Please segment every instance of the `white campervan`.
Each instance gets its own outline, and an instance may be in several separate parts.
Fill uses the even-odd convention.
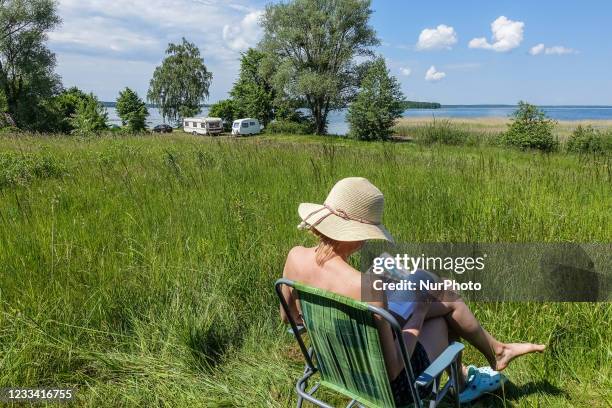
[[[223,130],[223,124],[221,118],[208,117],[206,118],[186,118],[183,120],[184,130],[185,132],[194,134],[195,135],[199,134],[206,135],[213,135],[220,134]]]
[[[239,119],[234,121],[232,127],[232,135],[238,136],[241,135],[249,135],[256,134],[260,133],[263,128],[257,119],[249,118]]]

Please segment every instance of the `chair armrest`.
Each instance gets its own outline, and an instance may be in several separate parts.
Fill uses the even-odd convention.
[[[303,334],[306,330],[306,328],[302,325],[296,325],[297,327],[298,334]],[[287,330],[288,333],[294,335],[296,335],[295,334],[292,327],[290,325],[289,328]]]
[[[464,348],[463,344],[456,342],[454,342],[448,346],[441,355],[436,358],[420,376],[416,379],[415,383],[417,387],[426,387],[432,383],[436,377],[437,377],[447,368],[452,364]]]

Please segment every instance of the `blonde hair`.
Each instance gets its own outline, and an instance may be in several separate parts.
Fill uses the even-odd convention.
[[[320,232],[314,228],[310,228],[309,231],[319,239],[319,243],[315,250],[317,264],[321,266],[327,261],[332,258],[334,254],[337,250],[341,243],[340,242],[330,238]]]

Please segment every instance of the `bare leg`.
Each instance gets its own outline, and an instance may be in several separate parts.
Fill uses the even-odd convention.
[[[449,345],[449,343],[455,336],[449,328],[445,319],[441,317],[426,320],[422,326],[418,340],[423,346],[428,356],[429,360],[433,362]],[[460,368],[458,371],[459,391],[461,391],[465,384],[465,377],[467,373],[467,369],[461,364],[461,354],[458,360],[458,364]]]
[[[417,340],[421,334],[422,327],[428,313],[428,303],[419,303],[415,305],[415,310],[408,320],[402,328],[403,337],[408,353],[412,356]]]
[[[466,340],[480,351],[485,357],[493,369],[500,371],[506,368],[513,359],[522,355],[534,352],[541,352],[545,349],[544,345],[533,344],[529,343],[503,343],[498,341],[483,328],[465,303],[459,298],[449,302],[443,301],[436,301],[430,304],[427,310],[426,319],[444,316],[450,328],[460,336]]]
[[[418,339],[425,350],[430,361],[434,361],[449,345],[448,338],[448,327],[444,318],[433,318],[425,321],[421,329]]]

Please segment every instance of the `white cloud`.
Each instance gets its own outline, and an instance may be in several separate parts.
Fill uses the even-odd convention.
[[[576,50],[562,46],[556,45],[558,46],[547,47],[542,43],[540,43],[530,49],[529,53],[534,56],[542,54],[549,55],[556,55],[575,54],[579,52]]]
[[[409,68],[407,67],[403,67],[401,68],[400,69],[400,73],[405,76],[410,76],[412,72],[413,71]]]
[[[434,28],[426,28],[420,33],[418,41],[416,45],[416,50],[451,49],[453,45],[457,43],[457,36],[453,27],[441,24]]]
[[[543,42],[532,47],[529,52],[532,55],[538,55],[545,51],[545,44],[544,46]]]
[[[573,49],[562,46],[554,46],[552,47],[546,48],[545,53],[545,54],[552,55],[574,54],[578,52],[577,51]]]
[[[523,41],[524,22],[511,20],[503,16],[501,16],[491,23],[492,38],[492,42],[489,42],[486,38],[482,37],[472,39],[469,43],[469,48],[477,48],[491,50],[498,52],[506,52],[518,47]]]
[[[258,10],[248,13],[237,25],[224,25],[223,30],[223,39],[226,41],[230,48],[236,51],[243,51],[250,47],[255,46],[261,37],[261,29],[259,22],[264,12]]]
[[[446,73],[445,72],[437,71],[435,67],[435,66],[432,65],[427,71],[425,76],[425,80],[428,81],[438,81],[446,77]]]

